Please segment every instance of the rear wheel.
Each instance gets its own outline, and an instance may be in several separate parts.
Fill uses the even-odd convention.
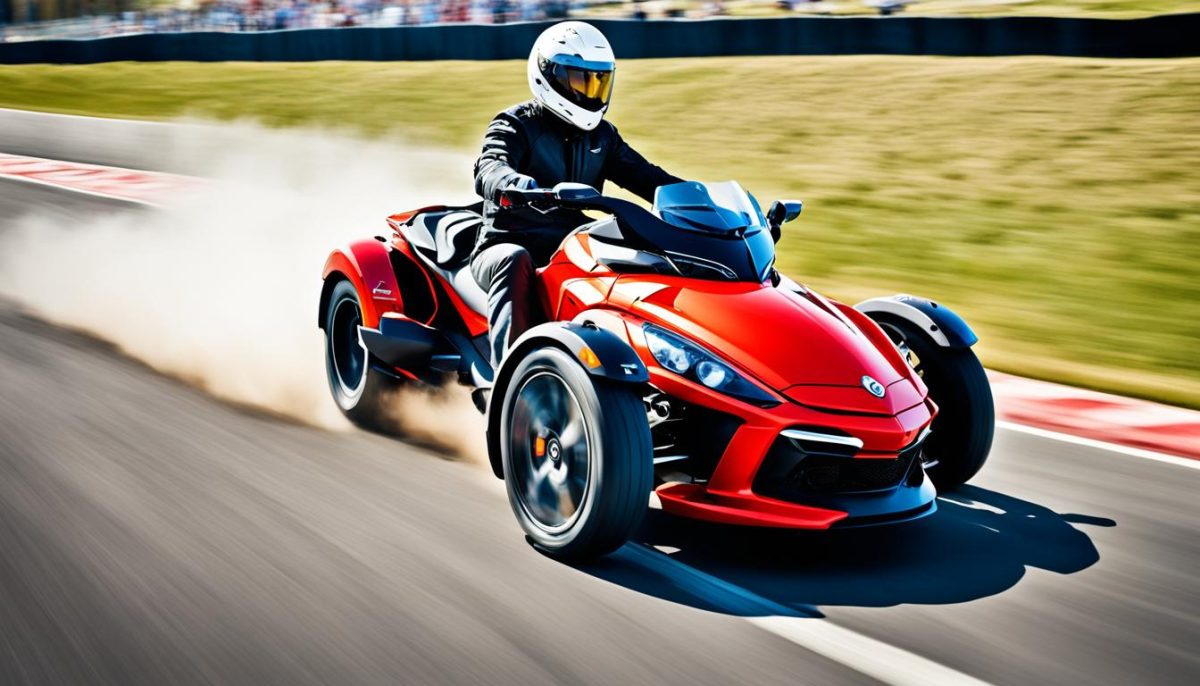
[[[501,423],[501,446],[506,486],[514,513],[531,540],[550,555],[567,558],[590,558],[609,553],[621,546],[640,524],[646,510],[652,479],[652,453],[649,429],[641,397],[628,387],[592,377],[558,348],[545,348],[531,353],[519,363],[504,396]]]
[[[363,320],[361,307],[356,289],[349,281],[342,280],[333,287],[324,316],[325,344],[327,374],[331,392],[343,414],[355,424],[373,430],[386,429],[386,394],[397,386],[398,382],[372,367],[370,354],[361,341],[358,329]]]
[[[932,425],[932,431],[923,448],[923,460],[934,465],[925,470],[940,491],[950,491],[962,485],[976,474],[986,462],[993,439],[995,420],[993,398],[985,371],[971,348],[948,348],[940,346],[917,327],[903,320],[882,317],[879,322],[928,387],[930,396],[938,406],[939,412]]]

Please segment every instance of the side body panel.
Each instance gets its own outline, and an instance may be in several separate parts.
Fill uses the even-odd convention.
[[[389,257],[389,247],[375,239],[364,239],[349,244],[333,251],[328,258],[323,269],[323,275],[326,285],[322,295],[319,312],[323,312],[327,301],[328,290],[332,285],[331,276],[339,275],[351,281],[358,293],[363,311],[363,325],[374,328],[378,327],[381,315],[386,312],[403,312],[403,301]]]
[[[540,297],[548,321],[570,321],[585,309],[603,304],[616,278],[616,274],[606,267],[595,262],[587,251],[587,235],[575,234],[568,237],[548,265],[539,271]]]
[[[392,248],[402,252],[420,268],[435,293],[436,306],[434,314],[425,323],[432,323],[437,313],[445,308],[453,310],[462,321],[470,337],[487,333],[487,322],[484,314],[476,312],[462,300],[454,288],[443,275],[430,269],[401,235],[397,234],[392,241]]]

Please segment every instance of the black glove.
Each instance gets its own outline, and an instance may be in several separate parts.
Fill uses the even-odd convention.
[[[511,189],[518,190],[527,190],[537,188],[538,184],[532,177],[518,173],[509,178],[505,186],[500,192]]]

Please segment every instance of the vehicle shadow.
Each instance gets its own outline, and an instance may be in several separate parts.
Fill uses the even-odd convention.
[[[815,606],[851,606],[884,607],[902,604],[945,604],[965,602],[1001,593],[1018,583],[1029,566],[1068,575],[1092,566],[1100,557],[1088,534],[1075,525],[1111,527],[1117,524],[1111,519],[1052,511],[1044,506],[970,485],[949,496],[939,497],[939,512],[918,522],[891,527],[823,532],[799,532],[714,525],[670,516],[653,509],[635,541],[656,547],[691,568],[802,613],[812,613]],[[619,554],[612,559],[580,567],[582,571],[646,594],[710,610],[745,615],[738,603],[731,608],[688,592],[666,574],[652,573]]]

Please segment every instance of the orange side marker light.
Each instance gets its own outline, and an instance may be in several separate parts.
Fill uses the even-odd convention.
[[[578,353],[578,357],[585,366],[594,369],[600,367],[601,363],[597,355],[588,347],[584,346]]]

